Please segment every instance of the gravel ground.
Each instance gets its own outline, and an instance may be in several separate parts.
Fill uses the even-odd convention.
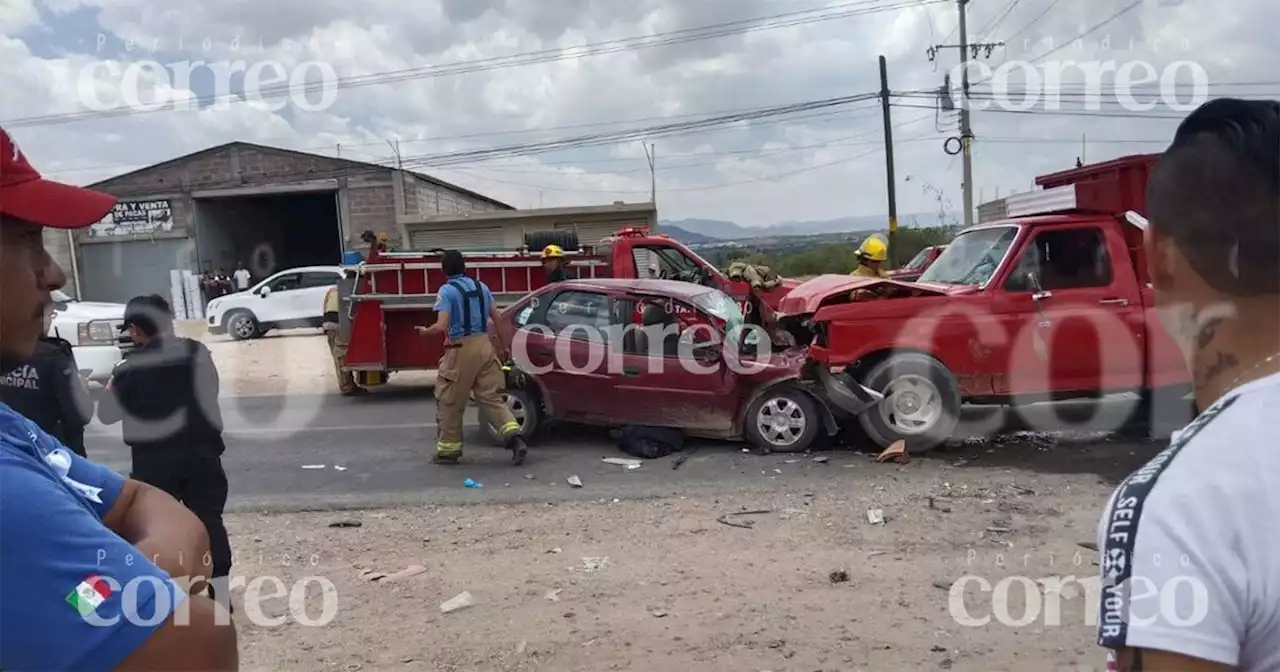
[[[918,460],[908,465],[863,465],[849,470],[848,485],[815,485],[811,491],[787,492],[756,486],[727,495],[617,501],[543,502],[352,512],[228,516],[239,575],[280,577],[288,586],[309,575],[324,576],[335,586],[336,616],[323,627],[306,627],[291,617],[279,627],[254,626],[243,607],[237,611],[245,670],[653,670],[741,671],[1102,669],[1103,657],[1093,643],[1090,599],[1079,585],[1043,597],[1025,626],[964,626],[951,615],[949,586],[968,574],[996,584],[1004,577],[1094,576],[1094,552],[1078,545],[1093,539],[1096,520],[1115,479],[1090,473],[1034,473],[996,466],[958,470],[945,463]],[[973,619],[1000,613],[991,593],[972,583],[959,593]],[[323,590],[313,582],[295,606],[312,619],[322,618]],[[414,576],[373,581],[361,577],[362,570],[393,573],[418,564],[426,571]],[[1025,614],[1026,592],[1014,583],[1005,602],[1013,619]],[[467,590],[476,606],[443,615],[439,605]],[[755,522],[749,530],[719,523],[727,512],[769,510],[727,520]],[[262,607],[267,615],[290,614],[283,598]],[[867,522],[871,508],[883,510],[884,524]],[[1048,603],[1060,603],[1059,619],[1050,618]],[[849,580],[832,582],[832,572],[845,572]],[[361,527],[330,527],[351,519]]]

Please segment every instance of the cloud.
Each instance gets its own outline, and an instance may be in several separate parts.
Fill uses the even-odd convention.
[[[9,0],[0,9],[0,56],[6,63],[0,121],[83,110],[86,89],[119,96],[124,78],[99,64],[209,62],[278,63],[286,74],[298,73],[305,61],[323,62],[343,79],[403,73],[374,85],[341,88],[332,107],[319,111],[237,104],[45,125],[16,126],[13,131],[41,167],[64,180],[86,182],[231,140],[240,139],[378,161],[392,162],[397,139],[401,158],[425,171],[523,207],[647,200],[651,182],[642,142],[655,144],[659,209],[665,218],[708,217],[756,224],[886,212],[882,119],[876,100],[694,132],[654,133],[642,139],[443,166],[438,157],[453,152],[593,135],[691,120],[722,112],[878,91],[877,55],[885,54],[896,105],[892,110],[900,213],[960,208],[960,159],[944,152],[944,141],[958,135],[957,114],[938,110],[936,91],[957,60],[957,49],[943,47],[930,62],[928,48],[957,42],[955,6],[951,2],[873,13],[864,10],[903,5],[902,0],[819,1],[748,0],[732,3],[667,0],[383,0],[359,8],[334,0],[275,0],[265,12],[261,3],[213,3],[191,0],[44,0],[42,16],[30,0]],[[1111,99],[1081,114],[1086,73],[1063,62],[1147,61],[1158,74],[1174,61],[1191,60],[1203,66],[1213,94],[1277,96],[1277,86],[1238,86],[1268,80],[1274,53],[1268,28],[1280,18],[1280,6],[1266,0],[1240,0],[1230,13],[1191,1],[1178,6],[1151,0],[1078,42],[1073,39],[1124,6],[1109,0],[1058,2],[975,3],[968,18],[972,41],[1009,41],[982,61],[992,66],[1047,54],[1036,66],[1063,71],[1059,110],[1053,113],[975,112],[975,192],[987,198],[1029,188],[1035,175],[1071,166],[1079,155],[1094,160],[1161,149],[1176,127],[1177,118],[1132,118]],[[824,20],[646,48],[618,40],[651,35],[650,42],[707,26],[808,10]],[[213,92],[213,72],[201,69],[184,91],[180,81],[142,78],[142,93],[208,98]],[[540,61],[502,68],[505,57],[549,51]],[[556,58],[601,43],[622,45],[588,57]],[[1175,83],[1182,94],[1194,93],[1186,70]],[[1022,92],[1033,82],[1015,77],[1009,87]],[[1108,95],[1115,91],[1114,73],[1101,83]],[[460,75],[438,73],[471,62]],[[1180,114],[1163,106],[1155,112],[1166,117]],[[243,86],[243,75],[235,75],[230,90]],[[990,82],[974,88],[989,97]]]

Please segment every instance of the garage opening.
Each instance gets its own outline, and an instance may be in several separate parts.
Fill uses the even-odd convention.
[[[262,196],[232,196],[195,199],[195,204],[201,273],[221,269],[229,273],[242,263],[252,273],[255,283],[278,271],[304,266],[341,264],[342,246],[337,191]]]

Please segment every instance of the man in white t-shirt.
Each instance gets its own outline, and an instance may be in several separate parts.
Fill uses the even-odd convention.
[[[1170,148],[1161,156],[1148,185],[1149,216],[1144,248],[1163,324],[1185,352],[1192,372],[1199,417],[1174,436],[1169,447],[1119,485],[1100,522],[1098,536],[1103,582],[1098,642],[1112,652],[1110,669],[1171,671],[1280,670],[1280,472],[1280,102],[1222,99],[1206,103],[1182,123]]]
[[[252,277],[250,272],[245,267],[244,263],[242,262],[238,264],[237,269],[234,273],[233,276],[238,291],[244,291],[249,288]]]

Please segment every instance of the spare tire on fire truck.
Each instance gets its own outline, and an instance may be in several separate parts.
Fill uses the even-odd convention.
[[[549,245],[555,245],[567,252],[578,251],[580,247],[577,232],[572,230],[545,230],[541,231],[529,232],[524,235],[524,243],[531,252],[540,252]]]

